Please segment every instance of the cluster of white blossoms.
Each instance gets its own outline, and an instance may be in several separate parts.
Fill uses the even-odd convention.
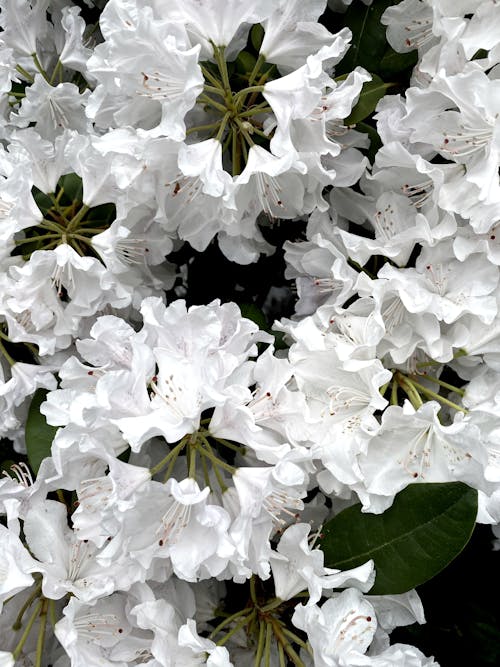
[[[19,459],[0,480],[0,666],[50,667],[230,667],[425,667],[438,664],[413,646],[389,642],[393,628],[426,620],[417,592],[370,596],[376,574],[373,561],[344,571],[326,566],[320,544],[322,525],[345,507],[361,501],[364,513],[384,513],[408,484],[461,481],[479,492],[478,522],[500,525],[500,5],[497,0],[405,0],[386,9],[381,19],[395,53],[419,52],[409,89],[380,99],[374,117],[381,144],[371,165],[366,153],[370,137],[349,118],[371,76],[362,66],[338,76],[335,69],[351,48],[351,31],[346,26],[334,35],[320,22],[327,0],[0,0],[0,437],[12,442]],[[187,246],[200,253],[216,243],[226,258],[244,266],[276,251],[265,230],[291,221],[303,223],[302,238],[284,242],[285,277],[297,287],[293,314],[275,323],[280,345],[230,302],[189,305],[190,286],[176,253]],[[42,396],[40,411],[55,434],[37,472],[26,465],[26,422],[33,396]],[[338,11],[349,2],[328,3]]]

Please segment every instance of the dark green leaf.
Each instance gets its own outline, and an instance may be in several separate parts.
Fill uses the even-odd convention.
[[[350,115],[344,120],[345,125],[355,124],[367,118],[375,109],[379,101],[385,94],[387,90],[392,84],[383,82],[377,75],[373,75],[372,80],[364,83],[358,101],[352,110]]]
[[[257,325],[261,330],[271,333],[269,325],[265,316],[263,312],[256,304],[252,303],[245,303],[240,305],[240,308],[242,316],[249,319]]]
[[[249,75],[252,71],[256,62],[256,57],[252,54],[247,51],[242,50],[239,54],[235,62],[236,71],[241,74],[245,75]]]
[[[412,69],[416,65],[418,58],[418,54],[417,50],[405,53],[399,53],[388,47],[386,52],[380,62],[379,72],[384,78],[392,77],[411,68]]]
[[[58,184],[64,191],[65,198],[70,202],[76,201],[81,202],[83,195],[83,188],[82,179],[76,173],[72,173],[64,175],[60,178]]]
[[[52,202],[50,198],[44,193],[34,186],[33,186],[32,190],[32,194],[36,204],[42,213],[44,216],[48,210],[52,207]]]
[[[44,389],[38,389],[35,393],[31,402],[26,423],[26,432],[25,436],[26,442],[28,460],[33,471],[36,475],[43,459],[51,455],[51,445],[58,427],[47,424],[44,416],[40,411],[40,405],[45,399],[48,392]]]
[[[391,508],[379,515],[362,513],[360,504],[350,507],[340,513],[324,526],[321,546],[325,554],[325,566],[345,570],[358,566],[370,559],[375,561],[376,581],[369,594],[396,594],[406,592],[430,579],[443,569],[460,553],[471,537],[477,513],[477,491],[460,482],[448,483],[412,484],[398,494]]]
[[[356,125],[356,129],[367,134],[370,140],[370,145],[368,149],[364,149],[364,153],[366,154],[369,159],[371,163],[373,163],[377,152],[382,145],[382,141],[375,128],[370,125],[369,123],[360,122]]]
[[[370,72],[378,71],[378,66],[387,48],[386,33],[386,27],[380,23],[380,18],[387,7],[396,3],[392,0],[377,0],[372,5],[360,7],[360,2],[353,2],[345,14],[344,19],[344,25],[350,28],[353,34],[351,45],[346,55],[336,68],[336,73],[350,72],[357,66],[365,67]]]
[[[253,47],[258,54],[263,40],[264,34],[264,30],[261,24],[255,24],[252,28],[250,32],[250,40]]]

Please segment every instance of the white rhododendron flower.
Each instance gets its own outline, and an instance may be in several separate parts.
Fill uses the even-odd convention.
[[[408,0],[381,3],[353,0],[0,0],[0,667],[247,667],[432,667],[436,659],[389,635],[398,627],[425,622],[424,608],[415,589],[443,568],[467,544],[476,522],[491,525],[496,550],[500,537],[500,3],[496,0]],[[438,659],[474,662],[460,639],[469,635],[456,618],[432,621],[456,639],[458,659],[445,653],[450,643],[438,641],[435,652]],[[425,546],[441,530],[443,562]],[[478,591],[492,576],[480,562]],[[479,608],[472,591],[463,615]]]

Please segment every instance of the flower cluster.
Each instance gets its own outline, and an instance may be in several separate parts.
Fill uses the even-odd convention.
[[[357,46],[342,19],[348,2],[319,0],[83,0],[0,0],[0,436],[11,448],[0,483],[0,666],[115,667],[373,666],[424,667],[438,664],[413,646],[389,642],[394,627],[425,621],[418,593],[369,594],[377,575],[373,560],[343,568],[325,566],[322,526],[357,501],[365,513],[383,514],[409,484],[462,482],[478,492],[478,522],[500,524],[500,229],[500,6],[497,1],[404,0],[385,9],[380,21],[394,60],[408,58],[409,87],[394,94],[354,58],[346,72],[342,67]],[[243,266],[280,253],[291,307],[269,328],[231,300],[192,305],[190,269],[197,255],[215,248],[223,259]],[[359,120],[360,105],[378,90],[389,91]],[[335,9],[339,31],[331,32],[322,17]],[[270,282],[264,312],[280,288]]]

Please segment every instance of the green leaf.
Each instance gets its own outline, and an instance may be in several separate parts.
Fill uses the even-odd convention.
[[[270,328],[265,315],[261,309],[257,305],[253,303],[244,303],[240,305],[240,309],[242,316],[250,320],[256,324],[261,330],[271,333]]]
[[[380,62],[379,73],[384,77],[393,77],[398,74],[415,66],[418,60],[418,51],[414,51],[403,53],[399,53],[395,51],[389,46],[386,52]]]
[[[394,84],[388,83],[384,83],[382,79],[376,75],[372,75],[372,80],[364,83],[358,101],[352,110],[350,115],[344,120],[345,125],[350,125],[358,123],[368,117],[375,109],[379,101],[385,94],[388,88]]]
[[[252,71],[256,62],[256,57],[252,54],[244,50],[239,53],[237,58],[235,62],[236,71],[241,74],[245,75],[249,75]]]
[[[258,54],[263,40],[264,34],[264,30],[261,24],[254,24],[250,32],[250,40],[253,47]]]
[[[81,202],[83,197],[83,185],[81,177],[74,173],[70,173],[61,177],[58,182],[58,186],[64,190],[65,198],[70,202],[76,201]]]
[[[369,159],[372,164],[373,164],[376,154],[382,145],[382,141],[375,128],[370,125],[370,124],[362,122],[358,122],[356,126],[356,130],[367,134],[370,140],[370,145],[368,149],[362,149]]]
[[[363,513],[359,504],[350,507],[340,513],[324,526],[321,546],[325,554],[325,566],[345,570],[358,566],[370,559],[375,561],[376,579],[370,594],[397,594],[406,592],[430,579],[443,569],[460,553],[471,537],[477,514],[477,491],[460,482],[446,483],[412,484],[397,495],[391,508],[379,515]]]
[[[40,405],[45,399],[48,392],[44,389],[38,389],[35,393],[31,402],[27,419],[25,436],[28,460],[33,471],[36,475],[43,459],[51,455],[51,445],[58,427],[47,424],[44,416],[40,411]]]
[[[353,2],[345,14],[343,24],[352,30],[353,35],[351,45],[346,55],[336,68],[336,74],[352,71],[357,66],[365,67],[370,72],[376,71],[379,64],[387,48],[386,33],[386,27],[380,23],[380,18],[388,6],[395,4],[394,0],[378,0],[371,5],[360,7],[360,2]]]
[[[35,186],[33,186],[32,190],[32,194],[36,204],[42,213],[44,216],[48,210],[52,207],[52,202],[49,196],[44,193]]]

